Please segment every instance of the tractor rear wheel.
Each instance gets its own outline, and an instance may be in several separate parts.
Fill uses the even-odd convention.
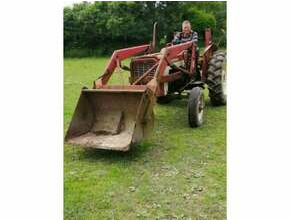
[[[196,127],[200,126],[203,122],[203,112],[205,104],[204,102],[204,98],[203,89],[200,87],[194,87],[190,92],[189,96],[188,105],[188,120],[190,127]]]
[[[222,51],[218,51],[214,53],[212,58],[209,63],[207,82],[209,92],[209,96],[212,104],[214,106],[225,105],[227,100],[226,93],[226,53]]]

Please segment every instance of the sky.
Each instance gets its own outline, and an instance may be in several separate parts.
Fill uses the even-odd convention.
[[[83,2],[81,1],[63,1],[64,6],[71,6],[75,3]]]

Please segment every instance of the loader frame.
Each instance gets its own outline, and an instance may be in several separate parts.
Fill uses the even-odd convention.
[[[205,83],[207,76],[208,63],[213,53],[213,46],[211,38],[211,31],[208,27],[205,31],[205,49],[202,56],[198,58],[196,55],[197,45],[192,41],[176,45],[169,44],[161,50],[163,53],[156,53],[148,54],[148,51],[152,51],[154,47],[152,44],[148,44],[127,48],[114,51],[112,56],[109,61],[103,74],[94,82],[93,89],[115,89],[138,90],[138,83],[148,75],[153,70],[155,70],[153,79],[148,82],[146,86],[152,91],[156,97],[165,96],[163,87],[165,82],[170,82],[179,79],[182,74],[188,74],[192,78],[196,72],[197,62],[199,62],[201,66],[201,72],[200,81]],[[143,53],[145,56],[139,56],[138,60],[150,58],[156,60],[156,64],[136,80],[129,85],[112,85],[108,87],[107,84],[117,67],[127,70],[131,70],[121,64],[123,60],[134,57]],[[190,50],[190,64],[188,69],[181,69],[172,65],[172,61],[183,61],[188,58],[186,54]],[[176,71],[167,76],[164,75],[165,69],[169,66],[176,70]]]

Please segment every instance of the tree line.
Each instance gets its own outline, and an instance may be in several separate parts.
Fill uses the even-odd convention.
[[[65,57],[78,57],[93,56],[110,55],[116,49],[147,43],[151,40],[153,24],[156,20],[158,22],[157,35],[159,49],[172,40],[174,31],[180,31],[182,20],[189,20],[192,24],[193,29],[199,34],[200,44],[202,45],[204,28],[209,27],[213,29],[214,41],[219,42],[221,46],[226,47],[226,2],[189,2],[167,1],[124,1],[120,2],[100,1],[95,2],[82,2],[64,8],[64,53]]]

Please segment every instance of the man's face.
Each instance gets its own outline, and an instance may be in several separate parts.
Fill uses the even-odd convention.
[[[190,33],[191,29],[190,25],[189,24],[185,24],[185,26],[184,24],[182,30],[184,34],[185,32],[186,34]]]

